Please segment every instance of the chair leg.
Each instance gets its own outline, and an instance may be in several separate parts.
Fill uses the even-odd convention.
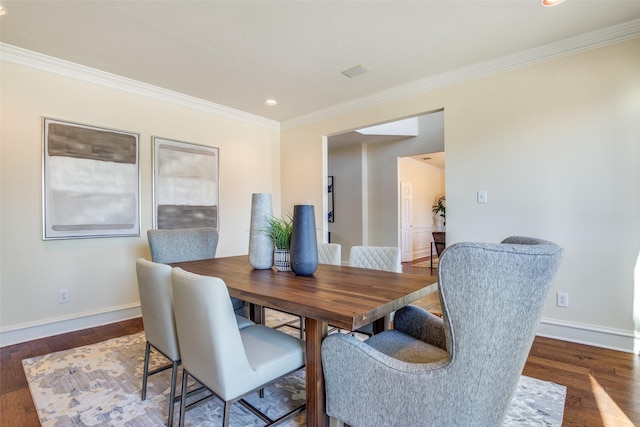
[[[224,401],[224,405],[223,422],[223,427],[229,427],[231,402]]]
[[[178,361],[173,361],[172,367],[172,371],[171,386],[169,400],[169,409],[167,426],[172,427],[173,423],[175,401],[176,389],[177,375],[179,363]]]
[[[188,377],[189,375],[187,371],[183,369],[183,373],[182,388],[181,395],[180,408],[179,427],[183,427],[184,425],[185,410],[187,393],[186,391],[187,389]]]
[[[143,371],[142,383],[141,400],[146,400],[147,380],[148,382],[149,369],[150,353],[151,347],[149,342],[147,340],[146,344],[144,364]]]

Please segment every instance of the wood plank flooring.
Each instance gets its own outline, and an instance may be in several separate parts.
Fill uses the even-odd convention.
[[[623,427],[640,426],[640,356],[552,339],[536,337],[523,372],[529,376],[566,385],[568,389],[563,423],[565,427],[587,426],[591,427],[608,426]],[[21,363],[23,359],[90,344],[142,331],[143,327],[141,318],[126,321],[0,348],[0,427],[27,427],[40,426]],[[436,292],[416,303],[433,312],[439,312],[440,305]],[[405,263],[402,270],[427,275],[431,274],[430,268],[412,267],[410,263]]]

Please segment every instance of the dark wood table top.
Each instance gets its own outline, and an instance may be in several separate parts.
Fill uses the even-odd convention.
[[[278,309],[331,324],[347,330],[355,330],[397,310],[413,302],[429,293],[427,287],[437,281],[437,277],[425,275],[396,273],[344,266],[325,265],[320,264],[313,276],[297,276],[292,272],[279,272],[274,269],[262,270],[253,270],[246,255],[188,262],[174,263],[170,265],[198,274],[223,278],[228,288],[230,295],[254,304]]]
[[[344,266],[320,265],[313,276],[297,276],[291,272],[279,272],[274,269],[255,270],[250,266],[247,255],[170,264],[196,274],[222,278],[227,285],[230,295],[251,303],[253,320],[261,322],[261,307],[269,307],[305,317],[307,427],[327,427],[329,418],[325,412],[325,396],[321,354],[321,344],[327,333],[327,324],[350,330],[355,330],[374,321],[373,331],[384,329],[389,314],[419,299],[429,293],[428,287],[437,281],[436,277],[426,275],[395,273]]]

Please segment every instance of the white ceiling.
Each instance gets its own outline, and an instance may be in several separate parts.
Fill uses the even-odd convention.
[[[404,1],[59,1],[0,0],[8,13],[0,18],[0,42],[66,60],[280,122],[290,121],[386,92],[435,76],[640,18],[640,0],[571,0],[552,8],[541,8],[539,0]],[[356,78],[347,78],[340,72],[359,64],[369,67],[371,71]],[[275,97],[279,103],[276,107],[266,107],[263,101]]]

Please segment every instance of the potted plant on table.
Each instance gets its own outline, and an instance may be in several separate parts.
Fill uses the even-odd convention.
[[[290,249],[291,237],[293,229],[293,219],[291,215],[287,213],[286,217],[271,217],[267,218],[268,226],[265,232],[272,238],[275,247],[274,252],[274,265],[278,271],[291,271],[290,254]]]

